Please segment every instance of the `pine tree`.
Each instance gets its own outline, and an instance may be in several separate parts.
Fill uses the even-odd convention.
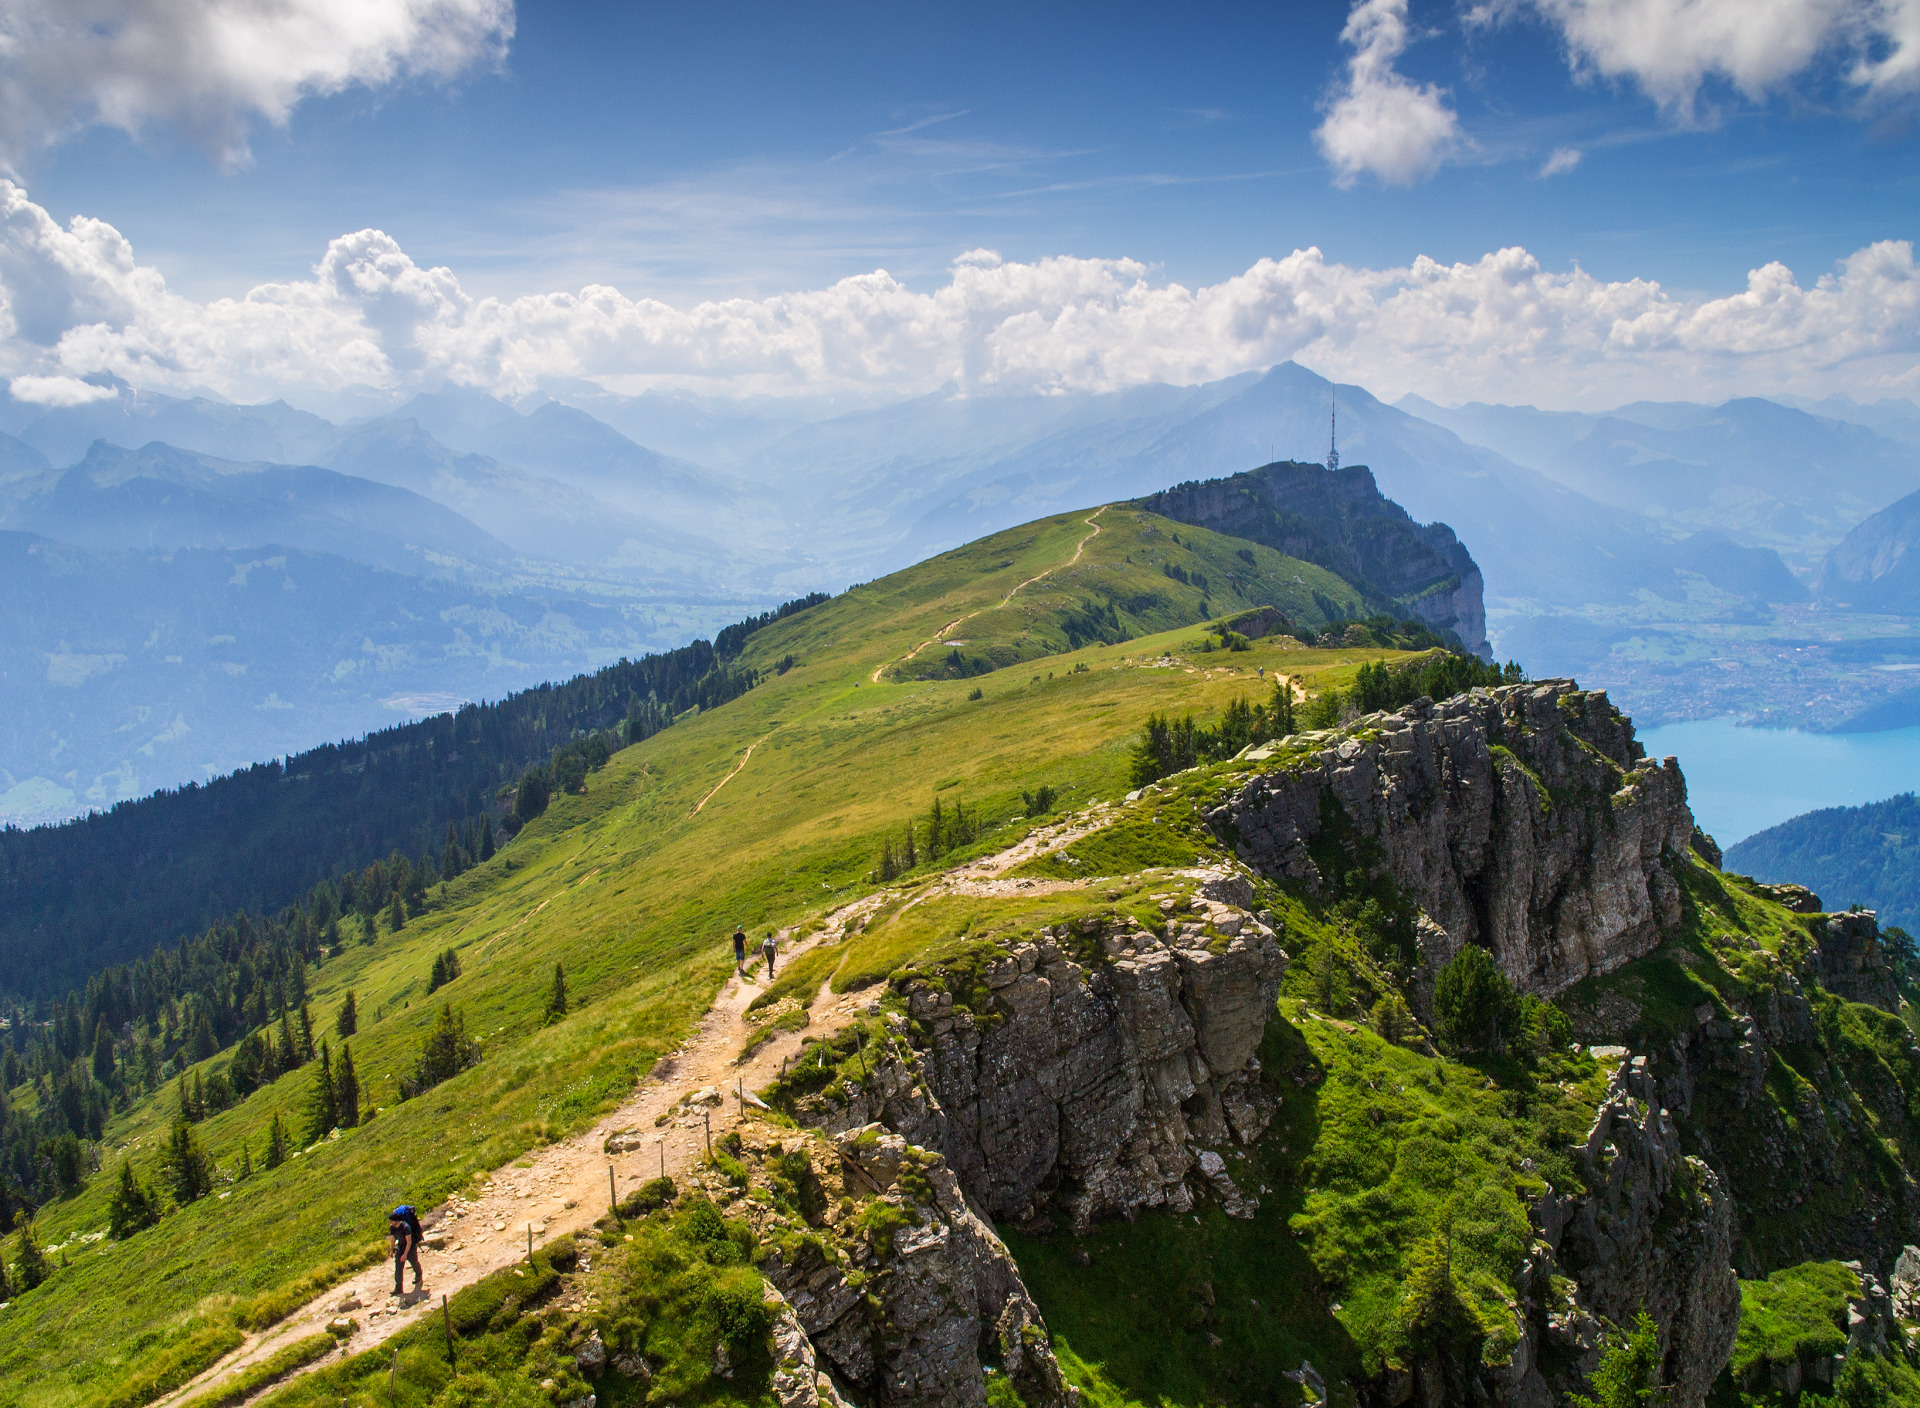
[[[280,1115],[276,1112],[270,1125],[264,1162],[264,1167],[269,1170],[279,1167],[285,1160],[288,1154],[286,1133]]]
[[[109,1202],[109,1234],[116,1241],[125,1239],[157,1222],[161,1216],[158,1199],[137,1179],[128,1160],[123,1159],[118,1186]]]
[[[428,990],[429,995],[438,990],[447,980],[444,955],[435,955],[429,977]]]
[[[349,1048],[344,1044],[334,1075],[334,1089],[338,1127],[345,1129],[357,1127],[359,1123],[359,1087]]]
[[[548,1023],[557,1021],[564,1017],[568,1009],[568,997],[564,972],[562,965],[556,961],[553,978],[546,1006],[545,1018]]]
[[[188,1081],[187,1075],[183,1072],[178,1079],[176,1088],[177,1092],[177,1119],[191,1123],[198,1120],[201,1116],[194,1102],[191,1086]]]
[[[915,830],[914,825],[910,820],[906,827],[903,850],[901,854],[901,865],[903,871],[912,869],[919,864],[915,843]]]
[[[400,891],[396,889],[388,907],[389,932],[398,933],[404,929],[407,917],[405,905]]]
[[[250,1153],[250,1144],[243,1140],[241,1151],[239,1167],[236,1176],[237,1180],[243,1181],[251,1176],[253,1171]]]
[[[175,1120],[164,1159],[166,1171],[176,1204],[184,1206],[211,1192],[212,1174],[210,1163],[192,1125],[183,1119]]]
[[[377,937],[377,931],[373,914],[367,914],[362,916],[362,940],[363,944],[370,946],[375,944]]]
[[[343,1038],[351,1037],[357,1033],[357,1015],[354,990],[348,989],[338,1013],[335,1026],[337,1035]]]
[[[308,1006],[303,1002],[299,1008],[298,1031],[300,1057],[303,1063],[312,1059],[315,1053],[314,1039]]]
[[[104,1084],[111,1083],[116,1069],[113,1051],[113,1041],[104,1018],[96,1020],[92,1052],[92,1070],[94,1079]]]
[[[29,1221],[22,1224],[14,1269],[14,1278],[21,1292],[32,1289],[45,1282],[51,1269],[34,1234],[33,1224]]]
[[[280,1017],[277,1062],[280,1073],[284,1074],[298,1068],[304,1062],[294,1037],[288,1012],[283,1006]]]
[[[193,1110],[193,1120],[197,1122],[205,1119],[209,1112],[205,1088],[201,1073],[196,1070],[194,1078],[192,1106]]]
[[[190,1044],[191,1060],[197,1062],[207,1060],[219,1051],[219,1045],[213,1029],[209,1013],[203,1007],[199,1013],[194,1026]]]
[[[495,853],[495,847],[493,827],[490,821],[482,817],[480,827],[480,842],[478,850],[478,854],[480,861],[484,862],[491,859]]]
[[[338,1124],[338,1107],[329,1050],[323,1041],[319,1050],[308,1110],[308,1126],[305,1142],[310,1146],[325,1138]]]

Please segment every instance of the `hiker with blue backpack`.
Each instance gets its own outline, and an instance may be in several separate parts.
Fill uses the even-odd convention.
[[[422,1285],[422,1272],[419,1255],[423,1234],[417,1213],[411,1205],[400,1205],[389,1216],[389,1235],[394,1245],[394,1296],[403,1296],[403,1268],[410,1264],[413,1270],[415,1295],[420,1293]]]

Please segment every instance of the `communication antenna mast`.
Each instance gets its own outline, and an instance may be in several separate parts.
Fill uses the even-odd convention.
[[[1326,465],[1328,471],[1337,471],[1340,463],[1337,447],[1337,387],[1331,392],[1330,407],[1330,447]]]

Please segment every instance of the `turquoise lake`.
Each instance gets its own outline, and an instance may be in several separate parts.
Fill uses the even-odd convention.
[[[1726,719],[1671,724],[1639,732],[1640,739],[1651,757],[1677,756],[1688,783],[1689,801],[1698,823],[1724,847],[1804,812],[1826,807],[1856,805],[1920,789],[1920,727],[1872,733],[1830,735],[1739,727]]]

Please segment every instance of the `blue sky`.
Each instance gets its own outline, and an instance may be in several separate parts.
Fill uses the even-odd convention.
[[[174,75],[145,74],[146,108],[108,113],[65,68],[12,64],[10,103],[15,172],[27,196],[63,227],[76,215],[107,222],[175,294],[197,303],[307,281],[333,238],[377,228],[418,267],[448,266],[466,297],[522,298],[602,284],[677,307],[819,289],[879,268],[922,294],[947,286],[955,256],[983,247],[1020,266],[1055,258],[1137,261],[1149,283],[1211,287],[1306,246],[1351,271],[1399,270],[1420,254],[1450,265],[1518,245],[1556,277],[1578,269],[1607,286],[1655,279],[1683,309],[1742,290],[1749,271],[1780,260],[1804,288],[1874,242],[1912,240],[1920,143],[1913,64],[1884,15],[1920,25],[1920,0],[1707,0],[1508,0],[1478,6],[1410,0],[1222,6],[682,6],[450,0],[371,0],[404,20],[386,51],[310,65],[282,51],[198,73],[190,50]],[[1913,365],[1914,331],[1903,323],[1828,388],[1899,391]],[[20,349],[8,369],[35,375],[139,368],[101,353]],[[1337,164],[1322,127],[1344,96],[1357,104],[1358,163]],[[1395,102],[1445,126],[1439,141],[1394,146]],[[155,383],[223,385],[217,364],[148,366]],[[1564,373],[1542,382],[1542,399],[1605,395],[1631,377],[1572,387]],[[105,12],[192,11],[197,0],[100,0]],[[1650,6],[1680,27],[1649,42],[1634,29]],[[1414,382],[1404,351],[1377,360],[1380,376]],[[0,11],[40,12],[47,0],[5,0]]]

